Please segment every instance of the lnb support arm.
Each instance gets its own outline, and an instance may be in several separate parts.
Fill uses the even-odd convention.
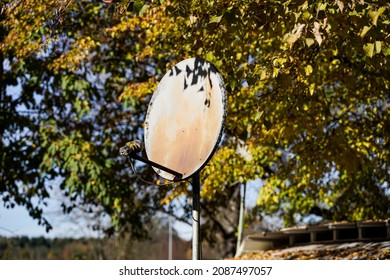
[[[130,157],[152,166],[169,173],[175,176],[175,180],[174,181],[183,179],[183,175],[173,170],[154,162],[142,157],[136,153],[143,151],[143,146],[141,142],[142,141],[137,140],[129,142],[127,142],[125,146],[121,147],[119,151],[120,155]]]

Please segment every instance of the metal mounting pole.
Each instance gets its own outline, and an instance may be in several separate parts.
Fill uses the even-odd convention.
[[[236,252],[237,254],[240,249],[242,242],[244,227],[245,209],[245,205],[246,187],[246,182],[242,184],[240,184],[240,209],[239,216],[238,235],[237,240]]]
[[[200,229],[200,182],[199,171],[192,176],[193,199],[192,204],[193,204],[192,213],[192,225],[193,229],[192,244],[192,259],[195,260],[200,260],[201,258],[201,252]]]
[[[168,247],[168,259],[171,260],[172,260],[172,221],[171,216],[168,217],[169,221],[168,219],[169,226],[169,230]]]

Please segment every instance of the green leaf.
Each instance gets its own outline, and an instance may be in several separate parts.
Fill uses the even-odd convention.
[[[142,0],[135,0],[134,3],[134,11],[138,14],[140,13],[144,5],[144,1]]]
[[[221,20],[223,16],[212,16],[210,19],[209,23],[219,23]]]
[[[150,5],[145,4],[145,6],[144,4],[139,12],[139,15],[141,15],[145,13],[149,7]]]
[[[62,80],[61,86],[62,90],[66,90],[67,86],[68,82],[69,84],[69,80],[68,76],[63,76],[61,82]]]

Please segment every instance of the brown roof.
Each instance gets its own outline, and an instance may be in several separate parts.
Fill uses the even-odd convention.
[[[242,256],[233,258],[237,260],[241,259],[242,260],[390,260],[390,241],[385,241],[381,242],[357,242],[333,244],[314,244],[294,247],[276,250],[267,250],[254,253],[244,254]]]

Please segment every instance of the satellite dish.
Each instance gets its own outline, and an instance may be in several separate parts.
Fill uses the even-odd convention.
[[[144,142],[146,154],[149,160],[167,168],[181,175],[176,175],[153,166],[154,170],[163,178],[174,181],[188,178],[205,166],[212,156],[221,138],[226,115],[226,93],[223,82],[223,78],[214,65],[207,61],[199,58],[191,58],[182,61],[171,68],[164,76],[155,90],[149,105],[145,122]]]

